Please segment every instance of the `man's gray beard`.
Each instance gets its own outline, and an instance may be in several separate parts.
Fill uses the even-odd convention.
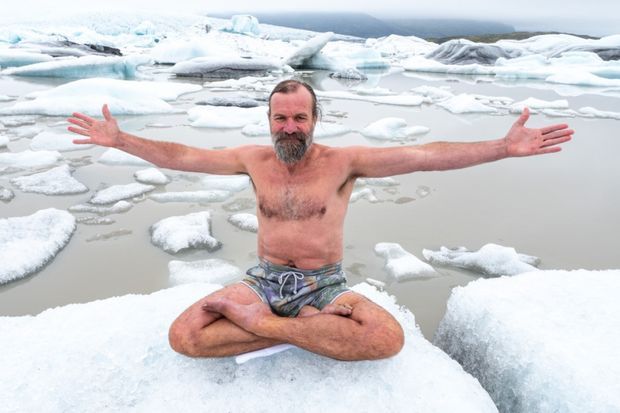
[[[280,132],[273,135],[272,138],[274,142],[274,149],[279,160],[287,164],[293,164],[302,159],[312,142],[312,136],[301,132],[290,134]]]

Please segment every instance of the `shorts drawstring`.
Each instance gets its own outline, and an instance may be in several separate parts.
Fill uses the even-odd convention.
[[[279,274],[279,284],[281,285],[279,293],[280,295],[280,299],[284,299],[282,291],[284,287],[290,276],[293,276],[294,286],[293,293],[297,295],[297,284],[298,280],[304,280],[304,274],[300,272],[292,271],[287,271]]]

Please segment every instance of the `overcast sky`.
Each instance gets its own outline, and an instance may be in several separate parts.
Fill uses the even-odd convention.
[[[360,0],[310,0],[305,7],[302,1],[261,0],[234,0],[220,1],[198,0],[56,0],[51,1],[39,0],[3,0],[2,11],[3,16],[22,17],[36,11],[36,17],[51,11],[65,10],[84,11],[111,8],[128,8],[150,10],[167,10],[210,13],[231,11],[236,12],[310,11],[318,12],[342,11],[367,13],[376,16],[467,18],[471,19],[494,20],[512,24],[529,20],[537,21],[541,30],[550,30],[559,26],[578,29],[582,27],[601,28],[605,27],[606,34],[620,33],[620,0],[594,0],[575,2],[564,0],[522,0],[507,2],[492,0],[415,0],[411,1],[397,0],[385,0],[377,1],[375,6],[359,6]]]

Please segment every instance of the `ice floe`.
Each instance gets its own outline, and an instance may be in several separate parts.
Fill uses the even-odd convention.
[[[114,185],[96,192],[88,202],[95,205],[101,205],[113,203],[129,198],[134,198],[145,194],[155,189],[155,186],[138,183],[129,183],[131,184],[118,185]]]
[[[552,109],[561,110],[568,109],[569,105],[567,100],[563,99],[551,101],[547,101],[535,98],[530,97],[522,101],[516,102],[510,106],[510,111],[514,113],[521,113],[523,109],[527,107],[534,110],[543,109]]]
[[[205,189],[212,190],[220,190],[234,192],[239,192],[249,187],[250,183],[250,179],[248,175],[241,174],[239,175],[207,175],[200,179],[201,184]]]
[[[495,279],[480,279],[452,290],[445,315],[436,333],[434,342],[477,378],[490,394],[500,411],[525,412],[620,412],[620,364],[617,359],[620,340],[616,328],[620,323],[620,302],[617,298],[617,292],[620,288],[620,270],[596,271],[579,270],[575,271],[542,271]]]
[[[334,33],[330,32],[319,34],[309,40],[284,59],[284,63],[295,68],[299,68],[307,66],[311,58],[315,56],[333,37]]]
[[[226,49],[219,44],[215,38],[211,37],[205,38],[197,38],[190,40],[167,40],[152,48],[150,55],[155,62],[163,64],[174,64],[200,57],[213,56],[220,56],[233,55],[233,52]]]
[[[409,95],[405,94],[384,96],[362,95],[344,91],[322,91],[316,90],[317,97],[333,99],[359,100],[380,104],[406,106],[418,106],[427,101],[424,97],[417,95]]]
[[[354,203],[361,199],[366,199],[368,202],[375,203],[379,202],[379,200],[376,196],[375,191],[371,188],[365,188],[353,191],[350,197],[350,203]]]
[[[144,184],[157,185],[164,185],[170,182],[170,178],[158,169],[156,168],[149,168],[134,172],[134,176],[137,181]]]
[[[168,263],[169,275],[169,281],[170,285],[176,285],[200,282],[204,282],[216,284],[227,284],[236,278],[241,276],[243,273],[239,268],[222,259],[208,259],[204,260],[192,261],[189,262],[173,260]]]
[[[6,75],[36,77],[86,78],[95,78],[104,77],[118,79],[134,79],[137,75],[137,66],[149,63],[149,59],[139,55],[126,57],[88,56],[76,58],[70,58],[59,60],[47,61],[3,70],[2,74]]]
[[[182,94],[202,90],[199,85],[188,84],[173,82],[135,81],[100,78],[78,80],[61,85],[47,91],[32,93],[33,100],[17,102],[12,106],[0,109],[0,114],[7,115],[40,114],[55,116],[68,116],[75,112],[80,112],[93,116],[101,116],[101,107],[104,103],[108,104],[112,114],[119,115],[123,114],[128,115],[167,113],[178,111],[165,101],[175,99]]]
[[[261,57],[250,58],[218,56],[208,56],[204,57],[199,57],[177,63],[169,70],[179,77],[208,77],[221,78],[238,77],[250,74],[265,73],[281,69],[281,64],[277,61],[269,58]]]
[[[132,208],[133,204],[125,200],[121,200],[110,206],[98,206],[87,204],[80,204],[69,207],[69,211],[79,213],[94,213],[102,216],[106,215],[115,214],[126,212]]]
[[[46,54],[38,53],[16,49],[0,49],[0,68],[15,67],[30,65],[36,63],[45,62],[53,60],[52,56]]]
[[[172,202],[194,202],[199,203],[220,202],[230,198],[233,194],[233,192],[222,190],[201,190],[197,191],[166,192],[151,194],[149,198],[157,202],[163,203]]]
[[[139,411],[184,411],[199,410],[207,406],[210,411],[267,411],[273,408],[274,392],[256,392],[257,386],[277,390],[279,408],[304,413],[320,411],[431,412],[491,413],[497,410],[488,395],[474,379],[444,353],[425,340],[417,326],[413,314],[397,305],[393,298],[365,284],[352,287],[357,292],[365,295],[385,308],[402,324],[405,334],[405,346],[399,354],[386,360],[345,363],[296,349],[237,365],[233,358],[193,359],[176,354],[169,348],[167,331],[172,321],[190,305],[220,287],[210,284],[188,284],[146,295],[130,295],[52,309],[33,317],[0,317],[0,361],[0,379],[4,386],[0,401],[7,411],[73,411],[90,412],[132,410]],[[355,393],[355,398],[341,396]]]
[[[4,218],[0,219],[0,284],[6,283],[23,278],[39,270],[56,257],[59,251],[67,245],[76,227],[74,218],[70,213],[52,208],[38,211],[28,216]]]
[[[375,245],[374,251],[379,256],[386,260],[385,268],[389,275],[398,281],[402,281],[410,279],[437,276],[438,274],[433,267],[419,259],[414,255],[402,248],[401,244],[382,242]]]
[[[209,251],[213,251],[221,247],[221,243],[211,235],[211,215],[209,211],[203,211],[182,216],[174,216],[163,219],[152,225],[150,229],[152,243],[167,252],[173,254],[189,248],[204,248]]]
[[[363,185],[383,187],[391,187],[401,185],[395,178],[391,177],[383,177],[381,178],[358,178],[356,181],[356,185],[364,186]]]
[[[188,109],[188,116],[191,126],[198,127],[221,128],[241,128],[246,125],[259,122],[267,118],[267,111],[266,107],[254,107],[250,108],[230,107],[204,106],[196,106]]]
[[[8,136],[0,135],[0,148],[6,147],[7,146],[9,142],[9,138]]]
[[[14,197],[15,196],[13,191],[0,185],[0,201],[7,202],[11,201]]]
[[[68,165],[62,165],[43,172],[11,179],[11,183],[23,192],[38,193],[48,195],[66,195],[83,193],[89,191],[88,187],[73,177],[71,169]]]
[[[466,113],[493,113],[498,112],[496,108],[487,105],[481,102],[474,96],[466,94],[461,94],[454,96],[437,103],[437,105],[453,113],[459,114]]]
[[[33,151],[46,150],[53,150],[62,152],[67,151],[83,150],[92,148],[95,145],[83,144],[74,144],[72,140],[76,139],[76,135],[71,133],[59,133],[44,131],[33,137],[29,146]]]
[[[434,251],[427,249],[423,249],[423,255],[427,261],[433,264],[446,265],[463,268],[489,276],[515,275],[524,272],[537,271],[536,266],[541,262],[538,257],[518,253],[513,248],[490,243],[484,245],[477,251],[469,251],[464,247],[452,249],[441,247],[439,251]]]
[[[255,99],[239,96],[230,96],[224,97],[216,96],[212,96],[200,101],[195,102],[197,105],[218,106],[232,106],[244,108],[250,108],[260,106],[263,104]]]
[[[431,130],[427,127],[421,126],[408,126],[406,120],[401,118],[389,117],[373,122],[360,131],[362,135],[368,138],[383,140],[407,140],[417,135],[428,133]]]
[[[99,157],[98,162],[103,164],[110,165],[140,166],[152,165],[151,163],[143,159],[136,156],[120,150],[115,148],[109,148]]]
[[[413,55],[426,55],[435,50],[438,46],[436,43],[430,42],[415,36],[402,36],[392,34],[388,36],[376,39],[371,38],[366,40],[365,44],[380,52],[383,57],[389,58],[394,60],[398,60],[409,57]]]
[[[236,227],[245,231],[254,232],[254,233],[258,232],[258,220],[256,215],[249,213],[240,213],[231,215],[228,219],[228,223],[229,222]]]
[[[56,151],[35,151],[25,150],[25,151],[13,153],[11,152],[6,152],[0,153],[0,166],[6,166],[20,168],[40,167],[53,165],[54,164],[62,159],[62,155]]]

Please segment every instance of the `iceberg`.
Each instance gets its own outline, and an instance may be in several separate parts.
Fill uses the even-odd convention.
[[[373,203],[377,203],[381,201],[376,197],[374,190],[371,188],[365,188],[353,191],[350,197],[349,203],[354,203],[361,199],[365,199],[369,202]]]
[[[51,169],[47,171],[26,176],[19,177],[11,179],[11,183],[23,192],[38,193],[46,195],[66,195],[83,193],[89,190],[87,186],[73,178],[71,168],[66,164]]]
[[[214,38],[209,37],[205,39],[179,40],[168,40],[157,45],[151,49],[150,55],[153,60],[160,64],[174,64],[200,57],[215,56],[233,56],[232,52],[222,47]]]
[[[233,358],[193,359],[174,353],[168,345],[167,333],[170,323],[188,306],[220,287],[212,284],[187,284],[145,295],[130,295],[51,309],[33,317],[0,317],[0,324],[0,379],[3,384],[0,401],[6,411],[77,411],[86,413],[108,411],[182,411],[207,410],[215,412],[267,412],[274,409],[274,392],[256,391],[257,387],[276,390],[278,409],[303,413],[322,411],[349,412],[433,412],[496,413],[497,409],[488,395],[474,379],[444,353],[426,341],[417,327],[412,313],[398,306],[393,298],[363,283],[352,288],[387,309],[403,326],[406,338],[403,350],[394,357],[380,361],[340,362],[299,349],[293,349],[238,365]]]
[[[536,271],[540,261],[538,257],[517,253],[514,248],[489,243],[480,248],[478,251],[472,252],[463,247],[451,249],[442,246],[439,251],[434,251],[426,249],[423,250],[423,255],[428,262],[435,264],[453,266],[463,268],[489,276],[515,275],[526,272]]]
[[[196,106],[188,109],[188,116],[191,126],[198,127],[221,128],[241,128],[248,124],[255,123],[267,118],[267,108],[263,106],[250,108],[210,106]]]
[[[168,263],[170,285],[176,285],[203,282],[215,284],[225,284],[230,282],[236,278],[244,274],[239,268],[222,259],[207,259],[187,262],[173,260]]]
[[[41,114],[55,116],[69,116],[75,112],[81,112],[91,116],[101,116],[101,105],[107,103],[113,115],[130,115],[168,113],[177,112],[166,100],[173,100],[182,94],[202,90],[201,86],[174,82],[136,81],[99,78],[75,80],[49,90],[31,94],[35,99],[28,101],[18,102],[13,106],[0,109],[0,115]]]
[[[180,77],[211,77],[220,78],[239,77],[250,74],[263,73],[282,69],[281,64],[275,60],[264,57],[260,57],[246,58],[230,56],[205,56],[177,63],[169,71]]]
[[[75,58],[69,58],[32,64],[19,67],[6,69],[1,72],[5,75],[38,77],[80,78],[78,79],[89,78],[135,79],[138,66],[149,63],[149,59],[139,55],[126,57],[86,56]]]
[[[131,184],[119,185],[114,185],[96,192],[88,202],[95,205],[101,205],[113,203],[129,198],[137,197],[145,194],[155,189],[155,186],[138,183],[129,183]]]
[[[392,34],[388,36],[376,39],[371,38],[366,40],[365,45],[380,52],[383,57],[399,60],[416,55],[426,55],[434,51],[438,46],[436,43],[430,42],[415,36],[403,36]]]
[[[210,252],[221,248],[221,243],[211,236],[211,226],[210,224],[211,216],[209,211],[203,211],[182,216],[174,216],[163,219],[152,225],[150,229],[151,235],[151,242],[165,251],[172,254],[190,248],[205,248]]]
[[[556,109],[560,110],[569,108],[568,101],[564,99],[551,101],[540,100],[540,99],[530,97],[522,101],[512,104],[509,109],[511,113],[521,113],[525,107],[527,107],[533,110],[542,109]]]
[[[137,181],[144,184],[157,185],[164,185],[170,182],[170,178],[168,177],[156,168],[149,168],[134,172],[134,176]]]
[[[58,253],[66,246],[76,228],[75,219],[70,213],[52,208],[38,211],[29,216],[5,218],[0,219],[0,285],[25,277],[39,270],[53,260]]]
[[[0,68],[15,67],[24,66],[36,63],[45,62],[53,60],[52,56],[45,54],[19,50],[15,49],[0,49]]]
[[[247,35],[256,36],[260,35],[260,31],[258,19],[256,17],[249,15],[233,15],[230,20],[230,25],[221,30],[229,32]]]
[[[258,232],[258,220],[256,215],[248,213],[239,213],[229,216],[228,220],[231,224],[240,229],[246,231],[256,233]]]
[[[333,38],[334,34],[333,32],[327,32],[318,35],[307,41],[300,47],[287,57],[284,60],[284,64],[288,65],[294,68],[299,68],[303,67],[308,63],[310,59],[320,52],[323,47]]]
[[[0,135],[0,148],[6,147],[8,145],[9,141],[9,137],[7,136]]]
[[[74,144],[72,140],[76,139],[76,135],[72,133],[57,133],[45,131],[33,137],[29,146],[33,151],[46,150],[53,150],[62,152],[67,151],[83,150],[92,148],[95,145],[85,144]]]
[[[359,132],[364,136],[368,138],[383,140],[407,140],[414,136],[424,134],[430,131],[429,127],[419,126],[407,126],[407,122],[401,118],[390,117],[375,121]]]
[[[414,255],[403,249],[401,245],[397,243],[382,242],[375,245],[374,252],[379,256],[386,260],[385,268],[390,277],[398,281],[404,281],[410,279],[439,276],[432,266],[422,261]]]
[[[62,155],[56,151],[33,151],[28,150],[16,153],[6,152],[0,153],[0,166],[6,166],[20,168],[40,167],[53,165],[54,164],[62,159]]]
[[[480,279],[452,290],[445,314],[434,337],[434,342],[480,381],[502,412],[528,413],[533,412],[548,413],[615,412],[620,411],[620,365],[617,361],[620,341],[616,328],[620,323],[620,302],[617,298],[617,292],[620,288],[620,270],[594,271],[579,270],[575,271],[543,271],[493,279]]]
[[[481,102],[474,96],[466,94],[460,94],[437,103],[437,105],[455,114],[472,113],[496,113],[497,109]]]
[[[512,49],[506,46],[503,47],[495,44],[477,43],[464,39],[457,39],[455,40],[450,40],[440,45],[434,50],[425,56],[425,58],[436,60],[444,64],[460,64],[462,65],[476,63],[486,65],[493,65],[500,58],[509,59],[519,57],[524,53],[517,48]]]

